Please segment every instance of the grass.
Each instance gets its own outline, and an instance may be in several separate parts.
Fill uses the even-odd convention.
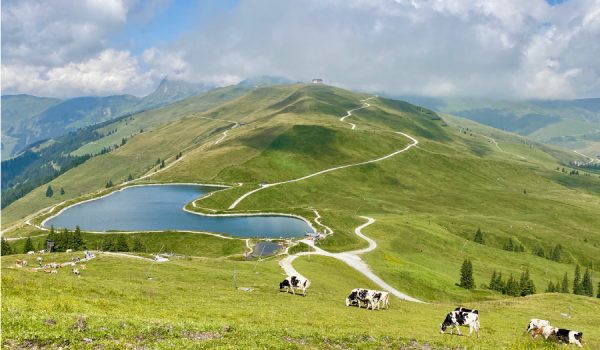
[[[480,310],[482,328],[480,339],[439,334],[438,327],[445,314],[455,304],[412,304],[392,298],[390,310],[374,311],[344,306],[344,300],[350,290],[357,286],[372,287],[369,282],[356,275],[350,268],[332,259],[313,256],[299,258],[295,264],[312,282],[307,298],[278,292],[277,284],[283,277],[275,259],[259,262],[236,262],[224,260],[184,259],[158,264],[128,258],[101,256],[89,263],[79,279],[63,269],[56,275],[28,272],[10,267],[16,257],[2,257],[2,321],[4,345],[76,348],[119,347],[184,348],[326,348],[349,347],[358,348],[395,348],[409,343],[416,347],[497,349],[559,348],[549,343],[530,340],[522,333],[530,317],[548,318],[554,324],[584,332],[588,348],[595,349],[599,347],[598,313],[586,312],[600,308],[599,300],[553,294],[506,300],[468,303]],[[233,289],[233,272],[235,268],[238,286],[252,288],[250,292]],[[562,319],[558,312],[567,310],[570,304],[573,310],[571,319]],[[56,254],[55,261],[69,260],[66,254]],[[152,280],[146,278],[150,265]],[[296,310],[291,323],[290,310]],[[93,340],[86,344],[85,337]]]
[[[207,347],[328,348],[340,347],[379,348],[407,345],[455,348],[556,348],[553,344],[530,341],[520,333],[530,317],[542,317],[564,327],[582,330],[590,348],[598,348],[599,305],[596,299],[568,295],[540,294],[525,298],[507,298],[481,287],[495,270],[518,276],[527,267],[539,292],[551,281],[556,282],[567,272],[571,281],[575,264],[594,266],[595,276],[600,270],[600,232],[593,219],[600,214],[599,180],[597,176],[570,177],[554,170],[572,155],[512,135],[450,117],[441,119],[426,109],[386,99],[370,99],[372,107],[354,112],[347,120],[359,125],[355,131],[337,119],[348,109],[358,107],[365,96],[334,88],[295,85],[257,89],[211,110],[187,116],[137,136],[116,151],[93,160],[55,179],[57,185],[69,183],[82,193],[98,187],[104,167],[119,176],[159,157],[170,157],[183,148],[185,159],[146,181],[243,184],[198,201],[199,210],[224,212],[237,197],[264,182],[274,183],[339,165],[376,158],[406,146],[408,140],[392,131],[402,131],[419,138],[419,146],[381,162],[348,168],[257,192],[240,203],[235,212],[262,211],[299,214],[313,220],[312,208],[320,211],[321,221],[335,232],[318,244],[333,253],[367,246],[352,230],[365,221],[358,216],[367,215],[378,219],[363,232],[377,241],[378,248],[364,257],[374,272],[398,289],[433,304],[415,305],[393,300],[393,310],[372,313],[342,306],[345,295],[356,286],[373,286],[359,274],[335,260],[313,256],[296,259],[294,266],[314,282],[308,298],[295,298],[272,290],[282,275],[275,258],[251,263],[214,258],[243,252],[243,240],[230,241],[192,234],[138,233],[153,250],[168,244],[175,253],[202,257],[156,265],[158,280],[145,281],[143,262],[126,261],[128,269],[122,269],[123,260],[104,257],[96,262],[103,268],[83,278],[87,288],[71,287],[57,293],[60,307],[52,310],[52,296],[44,291],[38,298],[32,298],[50,277],[61,283],[80,283],[66,277],[29,274],[11,269],[3,271],[3,325],[11,342],[38,341],[79,346],[87,333],[67,331],[80,315],[88,315],[93,346]],[[445,313],[459,303],[476,306],[482,310],[483,338],[478,340],[461,337],[441,336],[435,332]],[[57,200],[41,198],[45,187],[3,210],[3,221],[7,224]],[[456,286],[461,262],[468,257],[473,261],[477,290],[467,291]],[[29,307],[41,308],[57,319],[57,326],[41,333],[40,319],[28,314]],[[560,263],[534,256],[533,250],[540,245],[548,252],[558,243],[564,247]],[[245,122],[242,126],[230,130],[222,143],[214,144],[226,122],[207,120],[200,116]],[[512,238],[525,246],[525,253],[503,251],[503,243]],[[253,292],[230,291],[234,267],[239,277],[238,286],[253,287]],[[486,246],[472,242],[477,227],[483,230]],[[577,315],[567,321],[559,317],[571,304]],[[289,310],[302,310],[301,316],[289,322]],[[457,126],[464,122],[474,133],[460,133]],[[34,234],[29,230],[15,230],[10,235]],[[483,136],[496,138],[500,149]],[[214,299],[206,302],[206,292]],[[234,330],[221,330],[227,324]]]

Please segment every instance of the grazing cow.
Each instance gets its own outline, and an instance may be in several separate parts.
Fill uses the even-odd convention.
[[[533,338],[535,338],[542,333],[541,329],[545,326],[550,326],[550,322],[549,321],[535,318],[531,319],[526,330],[526,332],[531,334]]]
[[[72,253],[73,251],[73,249],[68,249],[64,252],[68,253]]]
[[[41,256],[38,256],[37,259],[38,264],[39,264],[41,267],[42,263],[43,260]]]
[[[389,293],[384,291],[377,291],[374,296],[373,300],[376,301],[376,305],[378,310],[381,308],[386,307],[384,308],[389,309]]]
[[[550,336],[553,336],[555,332],[556,328],[550,325],[545,325],[543,326],[538,328],[533,331],[532,338],[536,338],[537,336],[542,335],[546,341]]]
[[[28,250],[27,255],[34,255],[35,253],[35,251],[29,251]]]
[[[80,276],[80,273],[78,269],[77,268],[73,268],[72,271],[72,273],[78,276]]]
[[[567,344],[575,344],[579,347],[582,347],[582,341],[583,333],[581,332],[558,328],[554,328],[554,332],[553,334],[556,338],[558,342],[561,342]]]
[[[295,296],[295,289],[299,289],[302,290],[302,295],[306,297],[306,290],[310,285],[310,281],[307,279],[301,277],[293,276],[289,276],[279,284],[279,288],[280,290],[284,288],[285,288],[289,291],[290,289]]]
[[[379,301],[383,299],[381,292],[382,293],[388,293],[378,291],[360,288],[356,288],[351,291],[350,295],[346,299],[346,306],[355,305],[361,308],[361,303],[364,303],[367,309],[375,309],[375,305],[379,309]]]
[[[58,270],[54,269],[53,269],[49,272],[52,274],[57,274],[58,272]]]
[[[40,254],[40,255],[45,253],[45,250],[40,250],[39,249],[38,254]]]
[[[459,326],[469,326],[470,330],[469,335],[470,336],[474,329],[478,337],[480,325],[479,320],[478,310],[461,308],[457,308],[453,311],[449,312],[440,327],[440,333],[444,334],[447,328],[451,326],[450,334],[454,334],[453,333],[454,328],[456,328],[458,335],[461,335]]]
[[[15,266],[21,268],[19,267],[27,266],[27,262],[24,260],[16,259],[15,262]]]

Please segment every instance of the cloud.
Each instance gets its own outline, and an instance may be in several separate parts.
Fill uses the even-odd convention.
[[[50,11],[46,2],[36,0],[4,1],[2,10],[3,91],[51,92],[55,89],[75,93],[80,89],[94,94],[123,92],[143,93],[164,76],[181,79],[225,84],[234,83],[246,77],[265,74],[282,76],[305,81],[317,76],[337,85],[366,91],[437,96],[479,96],[505,98],[563,98],[600,96],[600,0],[569,1],[553,6],[542,0],[508,0],[500,2],[489,0],[419,1],[415,0],[369,0],[242,1],[230,8],[216,10],[212,5],[200,6],[197,26],[175,42],[156,43],[135,57],[125,49],[110,48],[110,39],[129,21],[151,21],[155,13],[166,8],[165,0],[141,1],[87,1],[77,6],[77,11],[62,11],[75,5],[65,0]],[[119,78],[116,69],[106,74],[104,63],[111,62],[124,71]]]
[[[47,68],[31,65],[7,64],[2,66],[3,89],[19,91],[34,91],[39,95],[63,97],[93,95],[110,95],[126,91],[134,93],[139,92],[147,92],[154,84],[153,80],[149,74],[140,71],[138,61],[126,51],[117,51],[110,48],[99,53],[98,57],[93,58],[79,62],[70,62],[62,66]]]

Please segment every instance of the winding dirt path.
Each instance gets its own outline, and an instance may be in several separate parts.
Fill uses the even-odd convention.
[[[370,245],[366,248],[358,250],[339,253],[332,253],[324,250],[314,245],[314,241],[306,239],[300,241],[312,247],[316,251],[310,252],[302,252],[287,256],[278,263],[288,276],[294,275],[303,277],[292,265],[293,261],[300,256],[313,255],[327,256],[341,261],[352,267],[376,284],[381,288],[386,291],[401,299],[412,302],[422,303],[424,302],[399,291],[387,283],[382,279],[373,273],[366,262],[361,259],[360,255],[373,251],[377,246],[376,242],[363,234],[362,229],[374,223],[375,219],[364,216],[360,216],[368,221],[356,227],[354,232],[360,237],[366,240]]]

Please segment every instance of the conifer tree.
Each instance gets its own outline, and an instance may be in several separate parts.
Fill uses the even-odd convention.
[[[556,292],[556,288],[552,281],[551,280],[548,284],[548,285],[545,292],[548,293],[552,293]]]
[[[535,255],[543,258],[545,257],[545,253],[544,248],[540,245],[538,245],[535,249],[534,254],[535,252]]]
[[[145,251],[145,248],[142,243],[140,238],[139,237],[135,237],[133,241],[133,244],[132,251],[141,252]]]
[[[581,289],[582,295],[587,295],[585,296],[593,297],[593,288],[592,275],[589,267],[585,270],[581,284]]]
[[[481,244],[485,244],[485,243],[482,232],[481,232],[480,228],[478,228],[475,234],[474,238],[474,242]]]
[[[79,226],[77,225],[73,233],[73,240],[72,247],[70,248],[77,250],[81,250],[86,248],[85,244],[81,235],[81,231]]]
[[[102,242],[102,250],[105,251],[114,251],[114,245],[113,238],[109,237],[106,237]]]
[[[569,293],[569,287],[568,274],[565,272],[561,286],[560,292],[563,293]]]
[[[473,269],[471,261],[469,259],[465,259],[463,262],[461,269],[460,286],[466,289],[473,289],[475,285],[475,283],[473,277]]]
[[[505,289],[506,291],[505,295],[506,294],[511,296],[515,296],[515,297],[520,295],[520,290],[518,281],[514,278],[512,273],[507,281]]]
[[[497,280],[497,274],[496,270],[494,270],[491,276],[490,281],[488,287],[489,289],[493,290],[497,290],[496,282]]]
[[[505,244],[503,248],[505,250],[509,251],[513,251],[515,250],[513,242],[511,237]]]
[[[3,256],[12,254],[12,248],[9,244],[5,239],[3,236],[0,240],[1,240],[0,254]]]
[[[60,194],[63,195],[65,194],[64,188],[62,186],[60,189]]]
[[[116,240],[115,247],[115,251],[129,251],[129,247],[126,240],[125,235],[119,235]]]
[[[502,272],[499,272],[497,275],[495,283],[496,289],[498,291],[504,293],[502,294],[506,294],[505,289],[506,285],[504,281],[502,276]]]
[[[33,244],[30,237],[27,237],[23,250],[23,254],[25,254],[29,252],[34,250]]]
[[[597,298],[600,298],[600,280],[598,283],[597,291],[598,290],[597,294]]]
[[[581,284],[581,280],[580,269],[579,265],[576,265],[575,273],[573,283],[573,294],[579,295],[582,294]]]
[[[52,197],[53,195],[53,190],[51,186],[50,185],[47,187],[46,196],[47,197]]]
[[[530,269],[526,269],[521,275],[519,283],[520,293],[521,296],[526,296],[531,294],[535,294],[536,290],[535,291],[535,286],[533,282],[530,277],[529,270]]]
[[[558,244],[553,249],[550,256],[550,259],[557,262],[560,262],[561,258],[562,245]]]

